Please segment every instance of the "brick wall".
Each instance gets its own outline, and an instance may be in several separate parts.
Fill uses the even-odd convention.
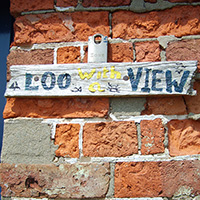
[[[7,102],[4,112],[4,135],[1,159],[0,182],[2,189],[2,197],[6,199],[37,198],[54,199],[60,198],[75,199],[92,198],[119,199],[136,198],[161,200],[172,199],[200,199],[200,105],[200,82],[197,75],[194,86],[197,91],[197,96],[156,96],[120,98],[81,97],[59,98],[7,98]],[[200,60],[200,0],[193,0],[147,0],[143,1],[133,0],[117,1],[83,0],[45,0],[41,1],[17,0],[11,0],[10,12],[15,18],[14,28],[15,32],[14,38],[7,61],[8,80],[10,79],[9,68],[12,65],[77,63],[83,63],[87,62],[88,37],[96,33],[100,33],[109,37],[108,54],[108,62],[143,62],[189,60]]]

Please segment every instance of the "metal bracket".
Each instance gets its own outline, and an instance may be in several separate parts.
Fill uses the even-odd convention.
[[[94,36],[90,36],[88,42],[88,63],[106,63],[107,61],[107,51],[108,37],[101,34],[95,34]]]

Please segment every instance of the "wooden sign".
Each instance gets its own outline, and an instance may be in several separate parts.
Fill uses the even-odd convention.
[[[178,61],[174,62],[160,62],[138,63],[97,63],[75,64],[42,65],[19,65],[11,66],[11,80],[8,82],[5,97],[15,97],[32,96],[45,97],[68,96],[127,96],[160,95],[194,95],[194,91],[192,89],[192,80],[195,74],[197,67],[197,61]]]

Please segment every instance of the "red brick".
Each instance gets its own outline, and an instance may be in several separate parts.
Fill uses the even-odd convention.
[[[57,62],[58,64],[69,63],[79,63],[81,62],[80,47],[76,47],[70,46],[68,47],[63,47],[58,49],[57,54]]]
[[[189,113],[199,114],[200,112],[200,108],[199,104],[200,100],[200,81],[196,81],[194,84],[194,88],[197,92],[197,95],[195,96],[186,96],[184,97],[188,112]]]
[[[183,160],[185,161],[176,161],[154,162],[139,162],[117,163],[115,170],[115,198],[133,197],[168,197],[170,198],[175,195],[186,192],[186,189],[190,196],[200,195],[200,184],[198,184],[200,181],[199,170],[200,172],[200,161],[198,160],[189,161]]]
[[[33,165],[17,164],[19,165],[1,164],[0,167],[0,184],[2,188],[2,196],[7,197],[16,197],[39,198],[64,198],[76,198],[80,199],[85,198],[96,198],[105,197],[109,186],[109,163],[104,163],[100,164],[96,163],[94,164],[91,163],[87,164],[65,164],[57,166],[52,164],[53,165]]]
[[[53,64],[53,59],[54,51],[51,49],[47,49],[43,50],[39,49],[37,50],[26,51],[20,50],[15,50],[11,51],[7,58],[7,64],[8,66],[15,65],[23,65],[40,64]]]
[[[186,35],[195,35],[200,33],[200,27],[199,23],[200,13],[200,6],[184,6],[178,7],[178,6],[171,9],[161,11],[157,11],[146,13],[136,13],[128,11],[120,11],[113,13],[112,24],[113,30],[112,28],[113,38],[129,39],[134,38],[149,38],[162,36],[167,35],[175,35],[176,37],[180,37]]]
[[[183,196],[183,199],[190,199],[191,196],[195,196],[200,194],[200,186],[199,181],[200,183],[200,177],[199,173],[200,169],[200,162],[199,160],[196,160],[192,161],[178,161],[162,162],[160,166],[162,176],[163,192],[160,196],[171,197],[175,194],[180,194],[181,192],[185,195],[186,191],[191,194],[189,196],[185,198]],[[182,199],[181,196],[180,199]]]
[[[128,163],[118,163],[116,164],[115,173],[115,196],[116,198],[133,197],[158,197],[160,192],[162,192],[162,188],[161,173],[159,166],[159,163],[155,162],[130,162]]]
[[[56,6],[61,7],[76,7],[78,3],[78,0],[57,0]]]
[[[84,46],[84,54],[83,63],[87,63],[88,61],[88,46]]]
[[[176,42],[170,42],[167,47],[166,52],[167,61],[171,61],[182,60],[180,61],[189,60],[195,60],[199,61],[198,67],[200,72],[200,39],[195,39],[191,40],[184,40]]]
[[[21,15],[19,14],[22,12],[28,11],[41,10],[45,10],[54,9],[54,0],[42,0],[44,1],[36,0],[32,1],[28,0],[10,0],[10,11],[13,16]]]
[[[83,5],[85,7],[101,7],[116,6],[123,6],[130,5],[131,1],[132,0],[117,0],[113,1],[113,0],[112,1],[102,0],[83,0],[82,6]]]
[[[4,111],[4,118],[24,117],[43,118],[76,118],[99,117],[103,117],[107,116],[108,111],[109,107],[109,102],[108,98],[77,98],[72,98],[30,98],[32,99],[26,98],[8,98]]]
[[[58,124],[56,127],[55,141],[55,145],[59,145],[58,149],[56,151],[56,156],[61,157],[61,156],[64,157],[78,158],[79,156],[79,137],[80,125],[78,124]]]
[[[11,79],[10,78],[10,66],[13,65],[23,65],[40,64],[53,64],[54,51],[50,49],[47,49],[43,50],[30,50],[32,51],[15,50],[11,51],[7,58],[7,80]]]
[[[155,41],[150,41],[152,42],[139,42],[135,43],[136,57],[136,61],[139,62],[152,62],[159,61],[161,60],[160,55],[161,50],[160,49],[159,42]]]
[[[169,151],[171,156],[191,155],[196,154],[200,154],[200,121],[188,120],[173,120],[168,123]]]
[[[132,43],[117,43],[115,44],[109,44],[108,47],[108,62],[133,62],[133,47]]]
[[[89,157],[117,157],[122,156],[122,157],[138,153],[137,130],[136,126],[134,122],[103,122],[101,123],[86,123],[83,130],[83,152],[84,156]]]
[[[187,114],[186,105],[185,105],[183,97],[148,97],[145,106],[145,110],[141,111],[143,115],[147,114],[148,115],[152,114],[159,115],[157,114],[168,115],[182,115]]]
[[[102,12],[85,12],[63,13],[50,13],[46,14],[30,15],[22,16],[17,18],[14,25],[15,33],[14,41],[13,45],[24,45],[37,43],[60,42],[83,41],[88,41],[88,37],[96,33],[100,33],[106,36],[109,36],[109,27],[108,12]]]
[[[164,131],[164,127],[161,119],[157,119],[153,120],[142,120],[140,124],[141,130],[142,143],[141,152],[144,155],[162,153],[164,153],[164,136],[165,132]]]

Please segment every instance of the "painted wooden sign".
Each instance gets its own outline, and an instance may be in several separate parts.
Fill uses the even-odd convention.
[[[42,65],[19,65],[11,66],[11,80],[8,82],[5,96],[10,97],[34,96],[43,97],[70,96],[127,96],[160,95],[192,95],[195,93],[192,89],[192,82],[197,66],[197,61],[177,61],[175,62],[160,62],[138,63],[97,63],[75,64]]]

